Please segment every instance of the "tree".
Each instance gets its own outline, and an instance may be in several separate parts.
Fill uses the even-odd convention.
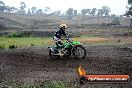
[[[0,6],[4,6],[6,4],[2,1],[0,1]]]
[[[20,2],[21,4],[20,9],[23,10],[27,7],[26,6],[25,2]]]
[[[132,0],[128,0],[128,4],[131,5],[132,5]]]
[[[132,16],[132,0],[128,0],[128,4],[131,5],[127,7],[128,11],[126,12],[125,16],[130,17],[128,16]]]
[[[5,8],[6,10],[5,3],[3,1],[0,1],[0,12],[4,12]]]
[[[132,16],[132,5],[130,8],[129,6],[127,13],[126,11],[125,16],[130,17],[128,16]]]
[[[111,11],[109,7],[105,6],[102,7],[103,13],[105,16],[109,16],[109,14]]]
[[[87,14],[90,15],[91,9],[87,9]]]
[[[32,7],[31,9],[31,13],[34,14],[35,14],[37,10],[36,7]]]
[[[61,13],[61,11],[59,9],[57,12],[56,10],[56,15],[60,15]]]
[[[90,13],[93,17],[94,16],[97,10],[96,8],[93,8]]]
[[[19,9],[18,13],[23,14],[27,13],[26,12],[24,9],[26,8],[26,6],[25,2],[20,2],[21,4],[20,8],[19,6],[20,10]]]
[[[69,16],[73,16],[73,10],[74,12],[73,8],[69,8],[66,12],[67,15]]]
[[[102,9],[98,9],[98,14],[96,15],[100,16],[103,16],[103,10]]]
[[[31,11],[29,7],[27,14],[31,15]]]
[[[42,9],[38,9],[36,13],[39,14],[43,14],[43,13]]]
[[[128,7],[128,10],[125,15],[129,17],[130,16],[132,16],[132,0],[128,0],[128,5],[129,3],[130,7]],[[131,17],[130,28],[132,25],[132,19]]]
[[[86,9],[82,9],[81,12],[82,16],[83,15],[87,14],[87,10]]]
[[[76,15],[77,15],[77,10],[73,10],[73,14]]]
[[[58,16],[62,13],[61,12],[60,10],[53,12],[49,15],[54,15]]]
[[[15,13],[18,9],[14,7],[12,7],[6,6],[6,12],[11,13]]]
[[[45,8],[44,12],[47,13],[49,13],[51,9],[49,8],[51,7],[45,7]]]
[[[90,13],[90,9],[82,9],[81,12],[82,15],[85,15]]]

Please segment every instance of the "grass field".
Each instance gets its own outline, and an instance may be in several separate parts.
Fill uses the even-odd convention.
[[[48,38],[36,37],[25,37],[17,38],[13,37],[15,38],[0,37],[1,43],[0,41],[0,46],[6,48],[10,47],[8,46],[10,45],[14,45],[21,48],[25,47],[36,46],[43,46],[50,45],[47,43],[50,43],[48,42],[52,40],[52,38]]]
[[[4,48],[8,49],[9,47],[9,46],[13,45],[17,47],[17,48],[21,48],[34,47],[46,47],[50,46],[54,44],[54,42],[52,38],[53,37],[23,37],[19,38],[15,37],[10,38],[4,37],[0,37],[0,48]],[[131,38],[132,37],[128,38],[130,37],[124,38],[126,37],[120,37],[116,38],[105,36],[91,35],[92,36],[88,35],[83,35],[83,36],[75,38],[73,38],[73,41],[78,41],[86,45],[118,45],[127,44],[131,44],[132,42],[131,40],[130,42]]]

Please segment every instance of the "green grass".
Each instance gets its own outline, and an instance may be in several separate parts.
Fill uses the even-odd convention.
[[[52,42],[55,42],[51,39],[53,38],[49,38],[37,37],[26,37],[16,38],[12,37],[14,38],[0,37],[0,45],[3,49],[3,46],[5,48],[9,48],[9,46],[13,45],[19,47],[17,48],[29,47],[34,46],[45,47],[52,44]]]
[[[14,37],[10,38],[6,37],[0,37],[0,49],[10,49],[8,48],[12,49],[12,45],[13,46],[16,46],[14,47],[13,48],[21,48],[36,47],[45,47],[52,46],[54,43],[53,39],[51,38],[53,37],[19,37],[21,38]],[[75,38],[73,38],[73,41],[77,41],[81,42],[86,45],[95,45],[93,46],[100,45],[122,45],[131,43],[132,42],[127,40],[131,40],[131,38],[126,40],[125,38],[121,38],[121,42],[118,43],[118,38],[114,38],[113,40],[110,36],[108,37],[109,36],[90,35],[83,35],[83,36]]]
[[[5,48],[5,44],[0,44],[0,49],[4,49]]]

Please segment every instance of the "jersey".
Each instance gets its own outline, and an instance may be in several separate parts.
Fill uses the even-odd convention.
[[[57,30],[59,31],[55,31],[57,32],[53,35],[59,39],[61,39],[62,34],[63,35],[67,37],[67,33],[66,35],[65,30],[61,29]]]

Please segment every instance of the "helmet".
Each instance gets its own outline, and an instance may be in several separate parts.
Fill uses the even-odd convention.
[[[66,24],[62,24],[61,23],[60,28],[67,28],[67,25]]]

